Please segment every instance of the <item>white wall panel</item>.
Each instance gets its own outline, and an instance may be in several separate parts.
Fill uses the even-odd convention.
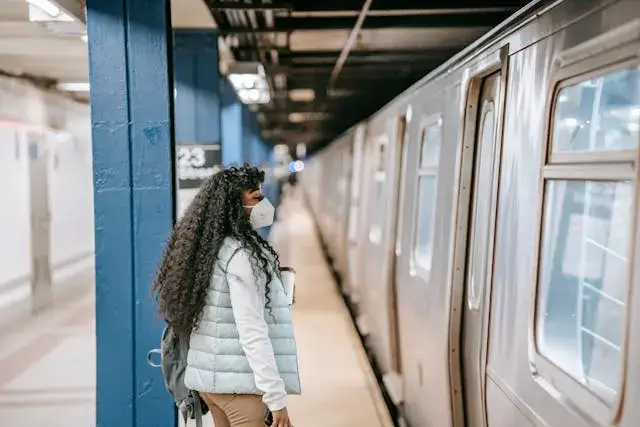
[[[15,127],[0,123],[0,266],[0,286],[9,284],[18,280],[27,278],[30,273],[30,236],[29,193],[26,147],[19,131]]]
[[[71,134],[49,133],[47,137],[47,142],[50,146],[49,191],[52,220],[51,236],[52,266],[67,265],[93,251],[93,195],[91,153],[89,141],[83,141]]]
[[[48,171],[49,211],[51,215],[51,237],[50,248],[54,283],[61,282],[70,275],[91,265],[94,242],[93,217],[93,188],[90,117],[89,105],[77,103],[58,94],[45,92],[18,79],[0,78],[0,201],[0,305],[29,295],[29,277],[31,273],[31,247],[29,175],[29,156],[27,134],[44,144],[41,152],[48,156]],[[14,140],[18,134],[19,144]]]

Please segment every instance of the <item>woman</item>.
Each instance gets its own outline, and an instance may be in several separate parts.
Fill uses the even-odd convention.
[[[272,427],[292,427],[286,407],[286,394],[300,394],[296,344],[294,340],[290,307],[280,276],[278,255],[265,239],[259,236],[255,229],[271,225],[275,209],[260,191],[265,172],[246,165],[239,168],[231,167],[219,172],[205,183],[176,227],[167,245],[154,287],[161,313],[177,332],[191,335],[185,379],[186,387],[199,392],[212,414],[216,427],[264,427],[267,413],[265,406],[272,412]]]

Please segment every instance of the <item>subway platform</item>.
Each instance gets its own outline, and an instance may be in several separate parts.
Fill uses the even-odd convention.
[[[393,425],[363,348],[322,253],[312,220],[298,193],[292,192],[283,202],[278,212],[279,221],[273,226],[272,239],[281,256],[281,264],[295,267],[297,271],[296,303],[294,309],[295,329],[298,344],[303,395],[289,397],[288,405],[294,425],[309,427],[389,427]],[[0,425],[20,427],[95,427],[95,382],[96,378],[94,292],[92,269],[78,273],[56,296],[54,308],[37,316],[14,312],[11,318],[0,323]],[[210,427],[214,425],[207,415],[204,426]]]

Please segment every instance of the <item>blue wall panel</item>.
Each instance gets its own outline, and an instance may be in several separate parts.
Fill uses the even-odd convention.
[[[97,400],[97,427],[167,427],[176,425],[175,408],[165,389],[160,370],[151,368],[147,363],[147,352],[158,345],[163,324],[158,320],[154,304],[149,292],[158,260],[173,223],[171,81],[169,77],[168,50],[169,18],[167,1],[143,0],[87,0],[87,8],[91,86],[94,181],[96,268]]]
[[[220,94],[220,84],[217,33],[213,31],[203,30],[175,30],[174,35],[174,78],[176,91],[175,110],[175,130],[177,143],[219,143],[221,137],[220,114],[221,103]]]
[[[227,79],[222,79],[221,84],[222,109],[221,116],[222,138],[222,153],[223,163],[227,165],[234,164],[249,163],[256,166],[269,159],[271,148],[264,143],[260,136],[260,125],[255,114],[248,106],[243,104],[238,100],[233,88]]]
[[[243,105],[238,101],[233,88],[227,79],[223,79],[220,85],[221,89],[222,101],[221,121],[222,163],[226,165],[237,164],[242,164],[245,157],[243,143]]]

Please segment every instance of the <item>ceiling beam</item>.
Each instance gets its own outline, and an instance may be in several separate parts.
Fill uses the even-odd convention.
[[[346,74],[336,83],[336,90],[354,90],[354,88],[360,88],[365,91],[366,86],[376,83],[384,84],[389,83],[390,77],[388,74],[383,76],[371,75],[361,76],[350,74]],[[325,77],[317,76],[296,76],[288,78],[287,86],[288,90],[303,89],[313,89],[317,91],[320,88],[324,90],[328,79],[328,73]],[[400,87],[405,88],[409,86],[427,73],[423,72],[417,72],[406,76],[398,75],[394,82],[394,87]]]
[[[435,49],[390,49],[356,50],[351,51],[350,57],[361,58],[394,56],[423,57],[431,57],[438,58],[447,57],[458,52],[460,49],[445,48],[447,49],[439,48]],[[310,50],[306,51],[300,50],[286,50],[282,49],[277,51],[281,60],[294,60],[312,58],[335,60],[338,56],[339,51],[327,50]]]
[[[466,14],[432,15],[421,16],[411,15],[379,16],[368,17],[363,24],[363,29],[391,29],[414,28],[470,28],[491,27],[502,21],[512,14],[509,12],[491,12],[479,14]],[[267,28],[253,29],[246,27],[236,27],[220,29],[222,34],[270,33],[286,33],[309,30],[315,31],[336,30],[348,30],[352,28],[355,20],[351,17],[323,18],[276,18],[275,28]]]
[[[351,63],[345,64],[344,69],[345,74],[351,73],[364,74],[370,73],[382,75],[386,73],[394,73],[414,70],[419,71],[430,70],[440,65],[447,57],[436,59],[429,58],[421,60],[417,58],[410,60],[405,59],[396,61],[389,61],[381,63],[377,62],[373,63]],[[294,64],[290,63],[281,65],[271,65],[265,66],[265,71],[270,74],[303,75],[326,74],[331,71],[333,64],[329,63]],[[364,78],[369,78],[373,76],[363,75]]]
[[[11,55],[25,57],[35,57],[44,62],[48,59],[54,59],[77,60],[86,62],[87,50],[87,45],[79,38],[47,36],[35,37],[16,37],[0,37],[0,55]]]
[[[287,10],[292,8],[294,2],[291,0],[204,0],[208,7],[214,11],[223,10]]]
[[[522,6],[523,1],[513,0],[458,0],[454,1],[448,0],[431,0],[427,2],[418,0],[375,0],[371,6],[371,11],[410,10],[415,10],[430,11],[434,13],[441,13],[454,10],[510,9],[516,9]],[[300,12],[344,11],[359,11],[362,5],[362,1],[336,0],[311,1],[305,0],[296,0],[294,10]]]
[[[69,15],[79,21],[86,24],[86,20],[85,7],[84,2],[80,0],[55,0],[55,3],[61,8]]]
[[[444,48],[415,48],[413,49],[356,49],[351,51],[350,57],[388,56],[428,56],[439,57],[446,56],[457,53],[460,49]],[[273,50],[279,55],[280,59],[323,58],[335,60],[339,54],[340,50],[292,50],[287,47],[261,46],[259,50]],[[241,46],[236,49],[240,52],[255,52],[255,48],[251,46]]]

